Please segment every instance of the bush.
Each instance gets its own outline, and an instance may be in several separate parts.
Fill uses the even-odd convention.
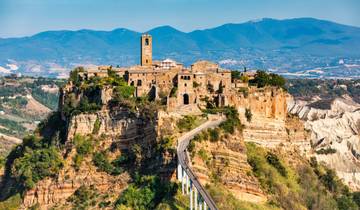
[[[113,91],[114,99],[118,101],[121,101],[125,99],[129,99],[129,98],[133,97],[135,91],[135,87],[131,86],[128,86],[127,84],[125,85],[115,87]]]
[[[80,78],[79,76],[79,72],[84,72],[84,68],[82,67],[78,67],[76,68],[72,71],[70,73],[69,77],[69,81],[70,81],[76,86],[80,86],[81,84]]]
[[[105,152],[98,152],[93,155],[93,162],[96,167],[101,171],[105,172],[111,175],[118,175],[124,172],[123,168],[121,166],[126,163],[127,159],[128,161],[127,157],[123,156],[120,156],[116,159],[110,163],[110,162],[107,157]]]
[[[269,74],[264,71],[259,70],[256,74],[254,79],[249,81],[251,85],[257,85],[258,88],[261,88],[269,85],[270,86],[274,86],[282,88],[286,88],[285,87],[286,80],[282,76],[275,74],[271,73]]]
[[[94,123],[94,125],[92,133],[93,134],[97,135],[100,129],[101,123],[99,119],[98,117]]]
[[[55,147],[51,146],[48,148],[42,148],[34,150],[27,148],[25,152],[22,157],[15,159],[13,163],[11,172],[13,177],[26,189],[30,189],[34,187],[36,183],[46,177],[52,177],[57,175],[60,170],[63,166],[63,161],[58,150]]]
[[[252,118],[252,115],[251,110],[246,108],[245,112],[245,116],[248,122],[251,122]]]
[[[8,198],[4,201],[0,202],[0,209],[3,210],[16,210],[20,209],[21,203],[22,203],[22,199],[19,193]]]
[[[212,142],[216,142],[221,139],[219,138],[220,136],[218,129],[209,129],[209,134],[211,143]]]
[[[232,70],[234,71],[231,71],[231,75],[232,83],[235,79],[236,80],[240,79],[241,76],[241,72],[236,70]]]
[[[93,141],[92,137],[85,137],[78,134],[76,134],[73,141],[74,141],[74,143],[76,150],[79,155],[87,155],[92,153],[93,149]]]
[[[126,209],[126,207],[133,209],[141,210],[154,209],[162,200],[173,196],[177,191],[178,186],[173,183],[161,181],[159,177],[155,176],[144,176],[142,177],[138,177],[135,179],[135,183],[129,185],[129,187],[125,190],[123,192],[119,197],[115,204],[115,207],[118,208]]]
[[[75,208],[73,209],[83,210],[87,209],[90,207],[94,207],[96,204],[96,199],[98,196],[96,188],[92,185],[90,186],[86,186],[82,185],[75,191],[73,195],[68,198],[67,201],[72,203]]]
[[[359,210],[359,206],[354,202],[350,196],[342,195],[344,196],[342,196],[337,199],[337,203],[339,210]]]
[[[178,88],[175,86],[171,89],[169,97],[171,98],[176,97],[177,91]]]
[[[336,153],[337,150],[329,147],[329,148],[324,149],[326,148],[321,148],[320,150],[316,150],[316,153],[319,154],[332,154]]]
[[[208,155],[206,151],[202,148],[198,151],[198,154],[203,161],[206,162],[208,159]]]
[[[76,134],[73,141],[76,149],[77,154],[73,157],[73,163],[74,161],[73,167],[74,165],[75,170],[79,170],[82,162],[85,156],[89,155],[93,152],[94,142],[93,138],[91,137],[87,137]]]
[[[201,87],[200,86],[200,84],[195,81],[193,83],[193,88]]]
[[[180,132],[182,132],[189,131],[195,127],[196,118],[195,116],[187,115],[188,116],[184,116],[181,120],[180,118],[177,123],[177,127],[179,128]]]
[[[287,172],[285,168],[280,161],[276,155],[270,152],[268,152],[266,156],[267,162],[271,165],[276,168],[281,175],[285,177],[287,176]]]

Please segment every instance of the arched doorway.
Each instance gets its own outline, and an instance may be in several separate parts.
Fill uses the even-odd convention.
[[[183,93],[183,104],[185,105],[189,104],[189,95],[185,93],[184,95]]]

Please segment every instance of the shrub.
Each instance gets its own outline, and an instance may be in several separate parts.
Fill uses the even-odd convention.
[[[135,183],[129,185],[127,189],[122,192],[115,204],[115,207],[125,209],[128,207],[132,209],[142,210],[153,209],[165,198],[172,197],[177,191],[178,186],[176,184],[164,181],[161,181],[159,177],[155,176],[142,176],[144,177],[139,177],[135,179]]]
[[[323,148],[319,149],[321,150],[316,150],[316,153],[319,154],[332,154],[336,153],[337,150],[333,148],[329,148],[331,147],[324,149],[326,148]]]
[[[249,77],[246,75],[242,75],[240,78],[240,79],[243,83],[247,83],[249,81]]]
[[[259,70],[256,74],[254,79],[249,81],[251,85],[257,85],[257,87],[261,88],[267,86],[267,85],[274,86],[282,88],[286,88],[285,87],[286,80],[282,76],[272,73],[269,74],[264,71]]]
[[[93,162],[95,166],[100,170],[98,171],[103,171],[111,175],[118,175],[124,172],[123,168],[121,166],[126,163],[126,161],[129,159],[125,156],[119,156],[118,158],[111,162],[108,159],[105,152],[98,152],[93,155]]]
[[[11,172],[14,178],[26,189],[30,189],[34,187],[36,183],[46,177],[52,177],[57,175],[60,170],[63,166],[63,160],[58,151],[55,147],[51,146],[48,148],[42,148],[34,150],[30,149],[26,149],[22,157],[15,159],[13,163]]]
[[[12,196],[1,202],[0,203],[0,209],[3,210],[16,210],[20,209],[21,203],[22,203],[22,199],[20,194],[16,194]]]
[[[72,71],[70,73],[69,77],[69,81],[70,81],[76,86],[80,86],[81,83],[79,75],[79,72],[84,72],[84,68],[82,67],[78,67],[76,68]]]
[[[198,154],[203,161],[206,162],[208,159],[208,155],[206,151],[202,148],[198,151]]]
[[[247,98],[249,94],[249,92],[248,88],[244,87],[242,87],[238,89],[238,92],[243,93],[244,97]]]
[[[85,156],[89,155],[93,152],[94,142],[93,138],[91,137],[87,137],[76,134],[73,141],[76,149],[77,154],[73,157],[73,165],[75,169],[75,170],[79,170],[82,162]]]
[[[131,98],[134,94],[135,90],[135,87],[126,85],[122,85],[124,86],[118,86],[114,88],[113,93],[114,99],[118,101],[122,101],[122,100]]]
[[[196,118],[195,116],[187,115],[188,116],[184,116],[181,120],[180,118],[177,123],[177,127],[179,128],[180,132],[188,131],[194,128],[195,126]]]
[[[287,172],[285,168],[282,164],[279,159],[274,153],[268,152],[266,156],[267,162],[271,165],[276,168],[281,175],[285,177],[287,176]]]
[[[92,137],[89,137],[87,138],[78,134],[76,134],[73,141],[74,141],[74,143],[76,150],[79,155],[87,155],[91,153],[92,153],[93,149],[93,141]]]
[[[169,98],[170,97],[171,98],[176,97],[177,91],[178,88],[175,86],[171,89],[170,94]]]
[[[100,129],[101,123],[98,117],[94,123],[94,125],[93,129],[92,134],[98,134],[98,133]]]
[[[195,81],[193,83],[193,88],[201,87],[200,86],[200,84]]]
[[[96,167],[101,171],[103,171],[109,174],[112,174],[113,170],[113,167],[107,158],[105,152],[98,152],[93,155],[93,162]]]
[[[234,70],[232,71],[231,72],[231,77],[232,81],[240,79],[241,75],[240,71]]]
[[[157,145],[158,148],[157,149],[161,152],[167,151],[171,151],[175,148],[173,146],[174,144],[174,139],[171,137],[164,137],[162,138],[161,138]]]
[[[354,202],[350,196],[343,195],[336,199],[339,210],[358,210],[359,208],[359,206]]]
[[[245,116],[248,122],[251,122],[252,118],[252,115],[251,110],[246,108],[245,112]]]
[[[215,142],[219,140],[220,135],[218,129],[209,129],[209,133],[210,139],[211,142]]]
[[[82,185],[75,191],[73,195],[68,198],[67,201],[72,203],[75,208],[74,209],[84,210],[94,206],[96,205],[96,199],[98,196],[96,188],[92,185],[90,186],[86,186]]]

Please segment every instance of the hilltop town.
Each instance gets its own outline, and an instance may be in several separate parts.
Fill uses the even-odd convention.
[[[186,108],[195,111],[199,108],[205,108],[210,99],[217,107],[230,106],[234,106],[244,108],[250,108],[245,105],[239,106],[244,101],[238,93],[245,92],[255,88],[249,87],[248,81],[254,78],[255,72],[243,72],[240,78],[232,78],[231,70],[223,69],[217,64],[207,61],[199,61],[187,67],[170,59],[166,59],[162,61],[152,61],[152,37],[145,33],[141,38],[141,56],[140,65],[128,67],[99,66],[95,68],[82,69],[78,73],[80,81],[86,81],[96,77],[101,78],[109,76],[109,71],[124,79],[127,85],[135,88],[134,97],[149,97],[150,100],[155,100],[165,98],[167,111],[179,110]],[[264,105],[259,108],[264,110],[265,115],[275,115],[281,117],[286,116],[286,103],[279,102],[272,104],[271,110],[266,110]],[[277,84],[279,87],[285,85],[284,79]],[[277,75],[272,75],[274,80],[278,79]]]
[[[356,181],[347,186],[336,176],[335,172],[316,159],[311,135],[297,115],[288,113],[288,102],[292,102],[292,96],[284,89],[285,79],[278,75],[262,71],[252,72],[241,72],[224,69],[217,64],[207,61],[199,61],[187,67],[170,59],[156,61],[152,59],[152,35],[142,34],[140,42],[140,65],[125,67],[102,66],[92,67],[78,67],[71,72],[67,84],[60,88],[58,111],[54,112],[45,120],[39,124],[33,135],[25,137],[22,144],[17,145],[7,157],[1,182],[0,209],[27,209],[31,208],[52,209],[195,209],[357,209],[359,195],[350,191],[357,189]]]

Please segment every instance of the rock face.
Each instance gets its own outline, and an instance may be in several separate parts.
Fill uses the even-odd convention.
[[[330,105],[331,109],[320,109],[311,107],[312,102],[298,101],[290,99],[288,105],[288,109],[290,113],[298,115],[301,119],[305,121],[305,129],[309,130],[311,142],[315,151],[314,154],[319,161],[323,161],[329,166],[337,171],[338,176],[342,178],[349,187],[354,190],[360,190],[360,106],[347,97],[334,99]]]
[[[291,97],[288,93],[281,89],[272,87],[268,87],[259,89],[259,88],[250,87],[248,94],[238,94],[234,95],[233,102],[238,110],[241,121],[245,126],[243,133],[244,141],[253,142],[268,147],[276,147],[280,145],[288,147],[296,147],[300,149],[300,151],[306,152],[310,150],[310,144],[308,138],[307,132],[305,131],[303,123],[299,121],[299,119],[288,116],[287,107],[287,98]],[[251,113],[251,119],[246,118],[246,109]]]
[[[261,191],[260,186],[256,178],[251,173],[251,168],[247,161],[246,150],[241,134],[238,132],[234,135],[230,135],[226,138],[224,138],[217,142],[213,142],[207,141],[199,143],[197,142],[195,147],[196,149],[194,153],[195,155],[192,160],[192,167],[203,186],[210,182],[220,182],[226,188],[233,193],[234,196],[241,200],[252,202],[262,202],[266,201],[266,195]]]
[[[126,188],[131,179],[127,172],[122,173],[121,175],[115,176],[110,175],[104,172],[98,171],[96,167],[92,164],[92,155],[85,157],[80,166],[78,171],[73,168],[73,159],[76,154],[76,150],[73,144],[73,139],[75,135],[81,135],[85,136],[91,134],[98,136],[97,144],[94,149],[96,151],[109,151],[110,156],[115,156],[120,154],[122,150],[127,149],[131,144],[151,145],[154,141],[156,136],[154,124],[143,121],[135,116],[131,115],[127,111],[119,109],[120,110],[103,110],[93,114],[80,114],[71,118],[68,129],[68,136],[63,153],[65,163],[63,168],[57,177],[52,179],[48,178],[39,182],[34,189],[26,192],[23,203],[23,208],[28,208],[37,203],[39,204],[42,209],[47,209],[56,205],[60,205],[66,203],[66,199],[74,193],[76,189],[83,185],[94,185],[99,193],[111,195],[116,198],[120,194],[122,190]],[[95,121],[101,122],[97,134],[94,134]],[[116,145],[116,150],[110,150]]]

